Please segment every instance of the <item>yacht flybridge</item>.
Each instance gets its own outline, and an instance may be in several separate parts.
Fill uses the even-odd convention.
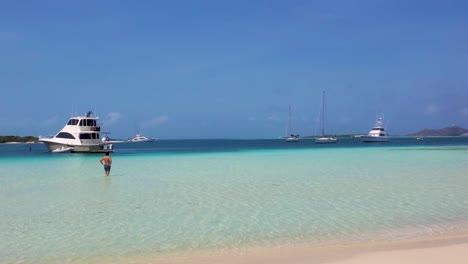
[[[88,111],[84,116],[71,117],[66,125],[52,138],[40,138],[39,141],[45,143],[50,152],[77,152],[94,153],[113,152],[113,145],[104,143],[100,140],[101,126],[98,122],[98,117],[93,115],[92,111]]]

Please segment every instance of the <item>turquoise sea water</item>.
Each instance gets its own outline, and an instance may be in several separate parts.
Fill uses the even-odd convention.
[[[114,162],[110,177],[106,177],[99,163],[100,155],[86,154],[50,154],[42,144],[0,144],[0,263],[82,263],[100,258],[121,259],[142,255],[185,254],[201,251],[218,252],[242,248],[302,244],[320,245],[410,238],[468,230],[468,138],[434,138],[420,142],[410,138],[394,140],[386,144],[365,144],[353,139],[344,139],[334,145],[315,145],[312,140],[304,140],[298,143],[287,143],[280,140],[212,140],[158,141],[150,143],[131,143],[117,144],[112,155]]]

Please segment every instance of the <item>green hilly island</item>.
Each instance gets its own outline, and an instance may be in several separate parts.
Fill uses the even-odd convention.
[[[23,136],[25,137],[19,136],[14,136],[10,135],[8,136],[0,136],[0,143],[7,143],[16,142],[23,143],[32,142],[36,142],[38,141],[38,137],[30,136]]]
[[[454,126],[444,128],[440,129],[424,129],[414,133],[408,135],[411,136],[420,136],[418,137],[425,136],[468,136],[468,129],[462,128],[464,127]]]

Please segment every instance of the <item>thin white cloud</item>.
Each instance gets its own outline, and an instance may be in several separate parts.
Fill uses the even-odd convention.
[[[146,127],[155,127],[160,126],[169,122],[169,117],[166,115],[162,115],[154,118],[148,122],[144,123],[143,126]]]
[[[107,114],[104,120],[104,123],[108,125],[110,125],[116,123],[122,118],[122,114],[118,112],[111,112]]]

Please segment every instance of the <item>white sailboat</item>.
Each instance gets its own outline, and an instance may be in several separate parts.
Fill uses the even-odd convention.
[[[298,142],[299,140],[299,135],[296,135],[291,132],[292,131],[291,126],[291,108],[289,105],[289,110],[288,125],[287,134],[285,138],[285,141],[288,142]]]
[[[325,136],[325,92],[324,90],[322,94],[321,111],[321,116],[322,132],[320,137],[316,137],[315,139],[315,143],[335,143],[337,142],[337,138],[335,137],[331,137]]]

